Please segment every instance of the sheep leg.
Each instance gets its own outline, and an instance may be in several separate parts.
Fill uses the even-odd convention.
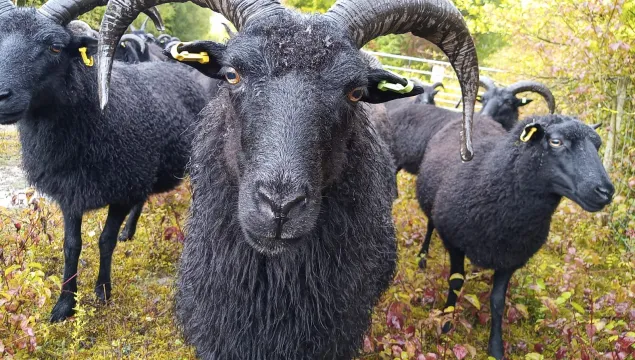
[[[505,304],[505,298],[509,282],[513,272],[509,270],[497,270],[494,274],[494,282],[492,291],[490,297],[490,301],[491,317],[492,321],[489,340],[488,353],[496,359],[498,360],[503,359],[504,353],[504,349],[502,337],[502,320]]]
[[[140,202],[132,207],[125,225],[118,238],[118,241],[125,241],[130,240],[135,236],[137,224],[141,214],[143,208],[144,202]]]
[[[127,214],[131,208],[130,206],[114,205],[109,205],[107,220],[99,240],[100,260],[100,266],[95,291],[97,298],[104,302],[110,297],[111,291],[111,271],[112,255],[117,242],[117,236],[121,226]]]
[[[74,308],[76,304],[75,294],[77,290],[77,275],[78,263],[82,247],[81,230],[82,215],[71,214],[68,210],[63,209],[64,225],[64,255],[65,261],[62,287],[60,296],[52,311],[50,322],[59,322],[74,314]]]
[[[449,290],[445,308],[451,307],[455,307],[458,296],[457,293],[459,293],[463,284],[465,272],[464,267],[464,260],[465,256],[463,252],[457,249],[448,247],[451,265],[450,277],[451,279],[453,274],[459,274],[463,276],[462,278],[456,278],[449,280]],[[442,329],[444,333],[448,332],[452,327],[452,323],[449,321],[444,324]]]
[[[428,219],[427,228],[425,238],[420,251],[418,255],[420,259],[418,264],[420,269],[425,270],[427,266],[427,255],[429,251],[429,247],[434,229],[434,225],[431,219]]]

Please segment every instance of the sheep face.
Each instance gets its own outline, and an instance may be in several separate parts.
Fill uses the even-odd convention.
[[[491,117],[502,124],[505,129],[510,129],[517,123],[519,116],[519,108],[532,102],[533,100],[525,98],[519,99],[511,92],[504,88],[493,88],[486,91],[482,96],[480,100],[482,104],[481,114],[490,116]]]
[[[322,193],[337,180],[347,163],[347,152],[353,132],[367,131],[367,119],[362,110],[362,100],[377,102],[387,101],[404,95],[376,90],[379,80],[398,81],[393,74],[380,69],[371,69],[356,46],[329,22],[320,17],[295,14],[286,14],[277,18],[253,23],[231,39],[226,46],[207,42],[199,42],[178,48],[192,52],[207,51],[217,63],[198,69],[210,76],[221,75],[225,80],[224,87],[229,99],[229,107],[234,115],[229,117],[229,127],[235,135],[236,161],[235,167],[239,180],[239,219],[247,240],[256,250],[269,255],[278,254],[314,230],[321,206]],[[418,86],[412,96],[423,90]]]
[[[601,139],[593,128],[575,119],[559,116],[539,119],[535,124],[529,124],[525,126],[523,135],[530,136],[528,143],[538,148],[541,153],[540,176],[545,178],[551,191],[558,195],[566,197],[574,201],[584,209],[591,212],[598,211],[611,202],[614,192],[614,188],[605,170],[598,154],[598,150],[601,145]],[[541,119],[550,119],[547,123]]]
[[[0,16],[0,51],[3,55],[0,59],[0,78],[3,79],[0,88],[0,124],[11,124],[17,122],[30,107],[31,103],[43,103],[47,99],[45,91],[63,84],[70,65],[72,61],[82,61],[78,48],[87,47],[89,56],[96,48],[98,40],[89,36],[72,34],[70,30],[41,15],[34,9],[25,9],[17,8]]]
[[[121,61],[127,63],[139,63],[141,60],[139,55],[140,51],[137,44],[133,42],[121,42],[115,53],[115,60]]]

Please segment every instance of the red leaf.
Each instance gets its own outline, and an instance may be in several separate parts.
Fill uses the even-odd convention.
[[[369,337],[365,335],[364,339],[363,350],[365,353],[369,353],[374,352],[374,348],[373,343]]]
[[[453,352],[457,359],[460,360],[464,359],[467,355],[468,353],[465,347],[461,345],[457,344],[453,347]]]
[[[486,325],[489,320],[490,316],[487,314],[482,312],[478,314],[479,321],[480,325]]]
[[[589,339],[593,338],[596,332],[596,328],[595,325],[591,324],[586,324],[586,332]]]
[[[591,359],[587,352],[583,349],[582,348],[580,352],[581,356],[581,359],[584,360],[591,360]]]
[[[16,229],[16,231],[20,231],[22,226],[20,222],[15,222],[14,225]]]
[[[397,357],[401,357],[401,355],[402,351],[403,351],[401,347],[397,345],[393,345],[392,348],[392,355]]]
[[[565,347],[561,347],[556,351],[555,356],[556,354],[556,360],[559,360],[566,359],[567,354],[567,350]]]
[[[540,343],[536,343],[534,346],[534,351],[541,354],[544,352],[544,345]]]
[[[425,356],[425,360],[438,360],[438,356],[436,354],[432,353],[427,353]],[[416,359],[419,360],[419,358]]]
[[[400,302],[395,302],[390,305],[386,317],[386,326],[394,328],[401,330],[404,324],[405,319],[404,312],[406,305]]]
[[[404,330],[406,338],[410,338],[410,337],[414,336],[415,332],[415,328],[414,325],[410,325]]]

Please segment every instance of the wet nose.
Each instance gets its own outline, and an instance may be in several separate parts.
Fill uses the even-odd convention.
[[[12,94],[12,91],[10,90],[0,90],[0,101],[4,101],[10,98]]]
[[[287,195],[284,195],[270,192],[263,188],[258,189],[258,198],[261,203],[269,208],[274,215],[276,219],[281,218],[286,218],[291,210],[300,206],[306,201],[307,197],[305,192],[298,192]]]
[[[611,199],[614,193],[614,187],[612,186],[608,187],[600,186],[599,186],[595,188],[596,195],[597,193],[599,196],[608,200]]]

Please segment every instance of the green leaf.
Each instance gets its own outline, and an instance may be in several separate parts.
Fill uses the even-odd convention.
[[[571,304],[573,308],[577,311],[582,314],[586,313],[585,312],[584,308],[579,304],[573,301],[571,301]]]
[[[455,307],[453,306],[449,306],[444,309],[444,313],[451,313],[455,311]]]
[[[481,305],[480,302],[476,296],[472,294],[467,294],[463,296],[466,300],[476,308],[479,310],[481,309]]]
[[[450,281],[453,280],[457,279],[462,280],[464,281],[465,279],[463,275],[459,273],[455,273],[451,275],[449,279]]]
[[[525,360],[544,360],[544,356],[538,353],[533,352],[531,353],[530,353],[525,356]]]

